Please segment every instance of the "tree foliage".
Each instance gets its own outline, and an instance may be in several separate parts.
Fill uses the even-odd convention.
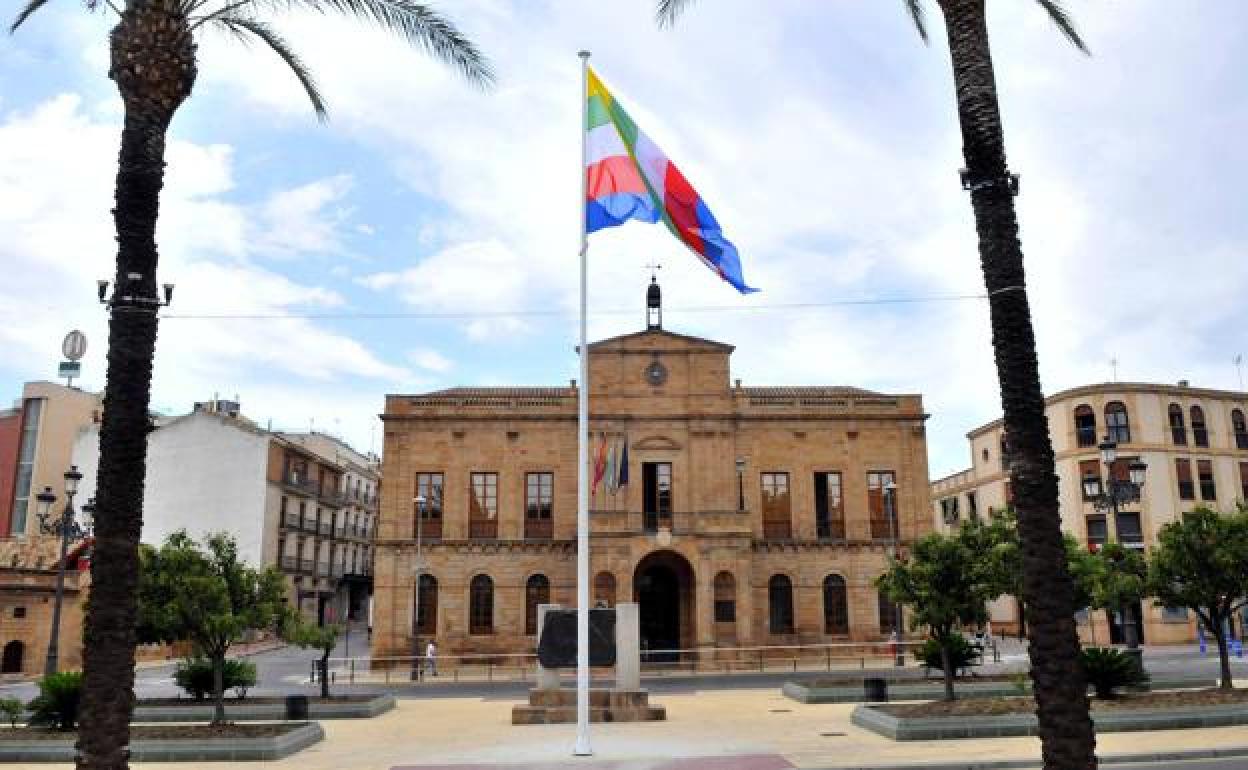
[[[43,677],[38,683],[40,694],[29,703],[28,707],[31,712],[30,724],[50,726],[62,731],[71,731],[76,727],[82,690],[82,672],[58,672]]]
[[[226,653],[249,631],[277,628],[285,616],[285,580],[275,566],[257,570],[239,561],[235,539],[226,533],[210,534],[202,547],[182,530],[170,535],[159,549],[144,547],[141,556],[138,635],[143,643],[170,643],[183,640],[190,641],[197,653],[214,662],[215,723],[224,721],[223,691]]]
[[[1166,524],[1159,534],[1157,547],[1153,550],[1148,576],[1149,587],[1163,606],[1187,608],[1195,613],[1218,645],[1221,667],[1221,685],[1223,689],[1233,688],[1225,628],[1233,613],[1248,603],[1248,509],[1241,505],[1234,513],[1220,514],[1207,508],[1200,508],[1180,520]]]
[[[330,697],[328,664],[329,658],[336,646],[342,628],[336,625],[318,626],[307,623],[293,615],[283,630],[283,638],[292,644],[307,649],[316,649],[322,653],[318,663],[319,676],[321,683],[321,697],[326,698]]]
[[[1097,699],[1112,699],[1119,688],[1141,686],[1149,680],[1149,676],[1142,668],[1137,660],[1119,650],[1111,648],[1090,647],[1082,649],[1080,662],[1088,682],[1093,686]]]

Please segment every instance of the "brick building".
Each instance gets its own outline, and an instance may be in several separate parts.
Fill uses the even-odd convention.
[[[885,566],[893,529],[886,511],[895,508],[902,544],[931,530],[923,407],[920,395],[886,395],[848,387],[747,387],[730,380],[731,345],[662,330],[657,285],[651,285],[647,329],[589,345],[591,453],[609,445],[613,479],[627,466],[627,483],[612,491],[600,483],[591,503],[591,595],[595,602],[639,601],[644,647],[657,650],[881,639],[891,632],[896,615],[872,585]],[[375,565],[373,656],[409,655],[420,638],[436,637],[443,652],[524,652],[533,649],[537,603],[575,604],[577,384],[564,387],[462,387],[415,395],[388,395],[385,407],[384,477]]]

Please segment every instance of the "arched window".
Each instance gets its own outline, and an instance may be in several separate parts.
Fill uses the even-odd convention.
[[[1194,445],[1200,447],[1208,447],[1209,445],[1207,428],[1203,411],[1201,407],[1197,405],[1193,405],[1190,410],[1191,420],[1191,425]]]
[[[883,590],[878,591],[879,628],[882,635],[888,635],[898,628],[898,624],[899,606],[890,600]]]
[[[1169,423],[1172,434],[1172,442],[1176,445],[1186,445],[1186,431],[1183,412],[1179,404],[1171,403],[1168,408]]]
[[[438,604],[438,582],[434,576],[427,574],[423,574],[419,576],[418,587],[418,602],[416,624],[416,634],[428,636],[436,636]]]
[[[783,634],[794,633],[794,618],[792,585],[790,579],[786,575],[778,574],[771,577],[768,585],[770,630],[771,634]]]
[[[526,602],[525,633],[534,636],[537,632],[537,617],[539,604],[550,604],[550,582],[543,574],[535,574],[528,579],[525,592]]]
[[[474,577],[470,584],[470,634],[481,635],[493,633],[493,581],[489,576],[481,574]]]
[[[609,572],[604,571],[599,573],[594,577],[593,588],[594,598],[595,604],[602,604],[609,607],[615,605],[616,601],[616,581],[614,575]]]
[[[844,578],[835,574],[830,574],[823,580],[823,593],[825,633],[832,634],[844,635],[849,633],[847,594],[846,584]]]
[[[1077,443],[1078,447],[1088,447],[1097,445],[1096,417],[1093,408],[1086,404],[1081,404],[1074,410],[1074,419]]]
[[[1105,413],[1107,433],[1109,439],[1120,444],[1127,443],[1131,441],[1128,415],[1125,405],[1119,401],[1114,401],[1107,404],[1105,408]]]
[[[732,574],[726,571],[722,571],[716,575],[713,585],[714,595],[714,613],[715,621],[721,623],[735,623],[735,579]]]
[[[1235,438],[1236,447],[1240,449],[1248,449],[1248,422],[1245,421],[1245,416],[1243,411],[1239,409],[1234,409],[1231,414],[1232,427]]]
[[[13,640],[6,645],[3,650],[2,659],[0,659],[0,673],[21,673],[23,668],[24,646],[22,642],[17,640]]]

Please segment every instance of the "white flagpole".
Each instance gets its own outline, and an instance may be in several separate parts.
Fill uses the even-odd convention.
[[[589,51],[583,50],[578,53],[582,63],[580,100],[582,116],[580,131],[582,149],[580,169],[580,197],[577,204],[580,223],[580,306],[579,335],[580,375],[578,393],[578,490],[577,537],[577,733],[574,756],[591,756],[592,752],[589,735],[589,546],[588,436],[588,400],[589,384],[587,338],[587,279],[586,170],[588,109],[587,98],[587,79]]]

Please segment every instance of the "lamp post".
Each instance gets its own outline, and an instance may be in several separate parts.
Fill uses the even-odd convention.
[[[737,457],[735,461],[735,466],[738,477],[738,511],[745,511],[743,477],[746,466],[746,461],[744,457]]]
[[[1082,480],[1084,496],[1092,502],[1097,511],[1112,512],[1115,533],[1117,534],[1120,505],[1139,501],[1146,476],[1147,465],[1137,458],[1128,465],[1129,479],[1119,479],[1114,477],[1114,465],[1117,459],[1117,443],[1107,435],[1098,448],[1107,471],[1107,483],[1103,485],[1100,475],[1089,472]],[[1137,631],[1132,603],[1128,603],[1122,610],[1125,639],[1129,654],[1140,662]]]
[[[49,642],[45,663],[45,676],[56,673],[58,669],[59,649],[59,629],[63,599],[66,564],[69,543],[79,541],[89,536],[90,528],[89,520],[84,527],[76,521],[73,503],[82,475],[74,465],[64,473],[66,504],[60,515],[54,516],[49,512],[57,497],[48,486],[36,496],[37,514],[42,532],[51,535],[59,535],[61,539],[56,588]],[[94,500],[84,505],[84,512],[90,516],[94,511]]]
[[[885,511],[889,523],[891,547],[890,555],[895,561],[899,546],[899,534],[896,520],[895,495],[897,486],[894,480],[889,478],[883,486]],[[895,626],[894,631],[898,642],[896,646],[895,661],[895,666],[904,666],[904,651],[901,645],[903,634],[903,612],[901,602],[895,602]]]
[[[416,554],[414,567],[415,573],[415,582],[413,618],[416,666],[412,673],[412,679],[419,679],[423,662],[419,658],[421,651],[419,642],[420,620],[420,581],[423,573],[422,550],[422,534],[423,522],[427,500],[424,496],[418,494],[413,500],[417,509],[416,538]]]

